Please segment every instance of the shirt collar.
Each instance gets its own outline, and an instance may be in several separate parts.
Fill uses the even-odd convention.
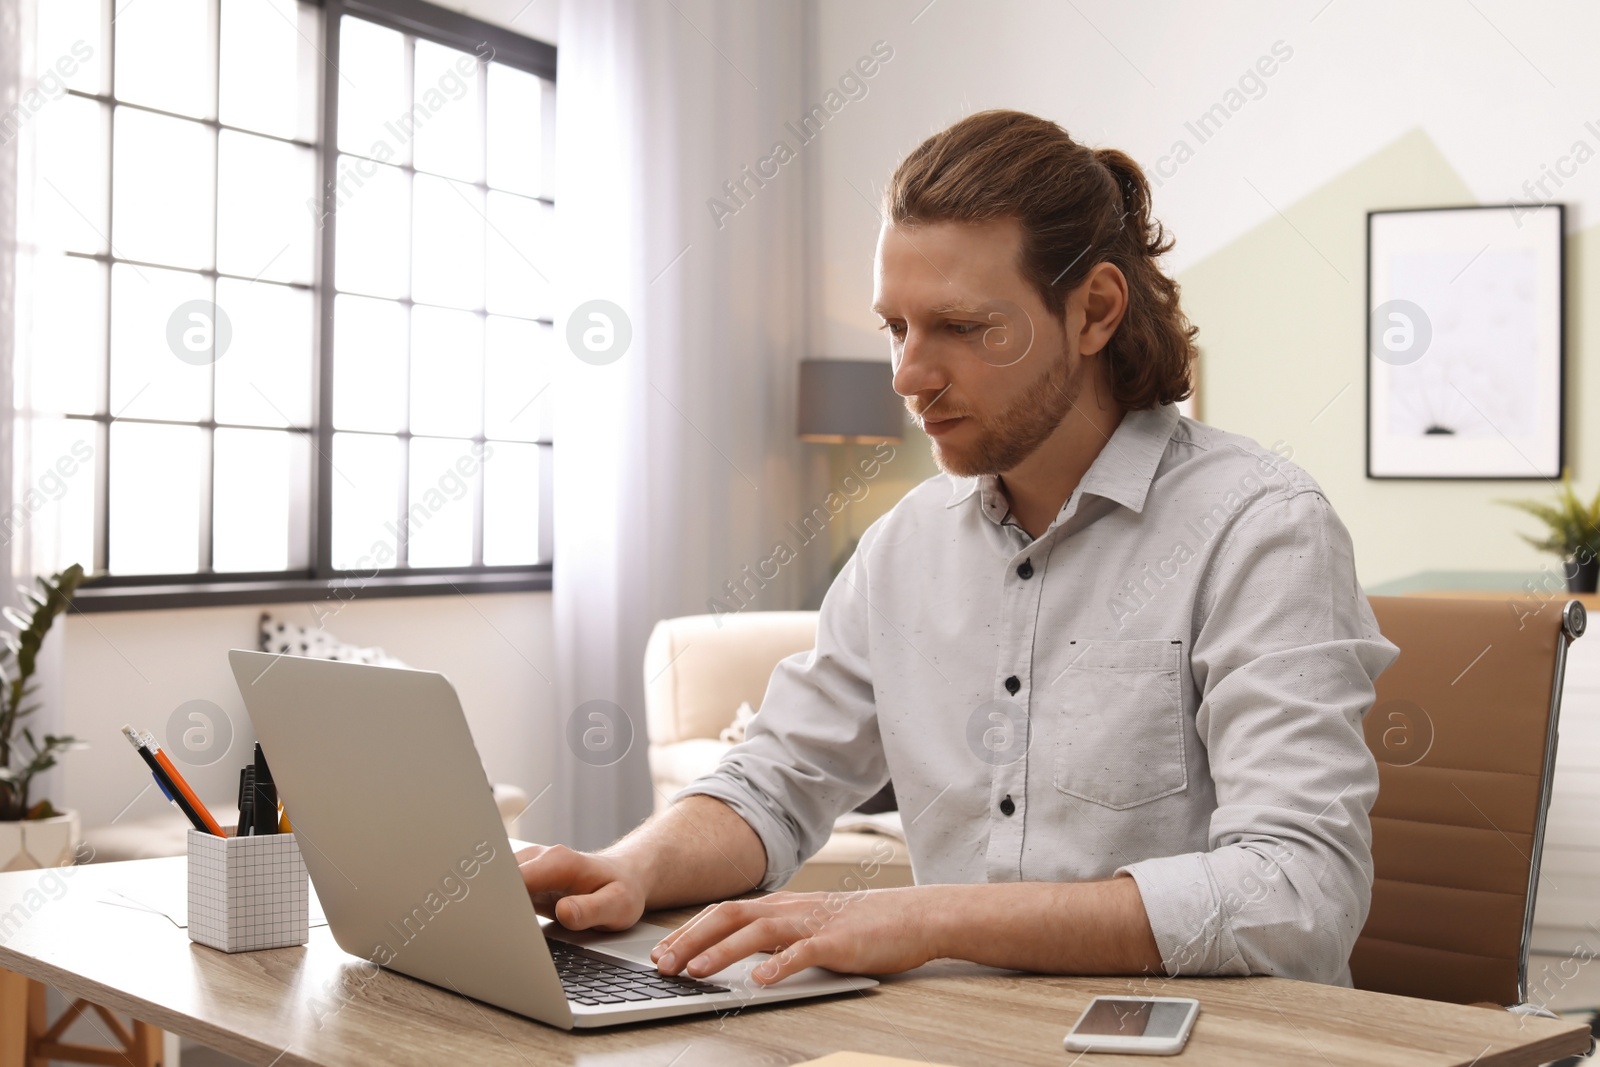
[[[1093,494],[1116,502],[1135,512],[1141,513],[1157,468],[1180,418],[1176,404],[1165,404],[1153,408],[1127,412],[1079,484],[1082,494]],[[995,474],[977,476],[946,475],[952,490],[945,507],[954,507],[982,488],[985,501],[1001,501],[1002,513],[994,518],[997,522],[1004,517],[1004,500]]]

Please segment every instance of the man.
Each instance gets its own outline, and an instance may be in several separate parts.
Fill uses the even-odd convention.
[[[1360,724],[1374,697],[1373,681],[1398,653],[1381,635],[1356,579],[1350,539],[1314,480],[1251,441],[1179,417],[1174,402],[1190,394],[1194,334],[1157,259],[1171,244],[1150,214],[1149,187],[1125,154],[1080,146],[1055,124],[1017,112],[976,113],[926,141],[900,165],[886,192],[873,302],[890,340],[896,389],[928,433],[941,470],[872,525],[822,603],[816,649],[781,662],[745,741],[641,828],[596,855],[538,846],[518,854],[534,902],[570,928],[626,929],[647,909],[723,900],[665,939],[653,954],[662,972],[707,975],[757,950],[777,953],[754,976],[770,983],[811,964],[852,973],[890,974],[945,956],[1040,972],[1092,974],[1275,974],[1349,985],[1348,955],[1369,909],[1371,875],[1369,814],[1378,779]],[[827,839],[833,820],[893,778],[918,885],[838,896],[776,893],[754,901],[725,901],[755,888],[776,889]]]

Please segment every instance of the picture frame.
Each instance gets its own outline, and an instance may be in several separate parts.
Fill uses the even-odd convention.
[[[1366,340],[1366,476],[1371,479],[1559,479],[1565,459],[1565,205],[1509,204],[1368,211],[1367,215]]]

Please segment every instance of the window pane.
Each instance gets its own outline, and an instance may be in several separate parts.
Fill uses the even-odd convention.
[[[34,202],[43,244],[88,253],[106,253],[108,196],[107,129],[109,109],[98,102],[67,96],[51,104],[37,119],[37,145],[40,186]]]
[[[548,264],[549,229],[549,206],[537,201],[505,193],[491,192],[488,196],[487,307],[492,312],[532,317],[549,315],[552,309],[549,279],[551,269]]]
[[[7,544],[11,542],[25,523],[33,548],[33,563],[38,573],[52,573],[78,561],[88,572],[94,569],[95,462],[97,451],[97,424],[83,420],[37,419],[32,421],[30,483],[16,496],[17,506],[0,521]]]
[[[473,436],[481,432],[483,403],[483,321],[473,313],[417,306],[412,310],[411,393],[411,431],[418,434]]]
[[[316,8],[290,0],[222,0],[219,117],[223,123],[289,138],[314,141],[319,56],[313,43],[319,36]]]
[[[38,303],[33,325],[33,350],[48,354],[31,362],[32,398],[36,411],[94,414],[100,410],[104,372],[107,267],[97,262],[76,257],[52,256],[39,260]]]
[[[420,170],[473,182],[482,181],[484,152],[479,94],[479,63],[475,56],[423,40],[415,41],[415,166]]]
[[[541,194],[542,148],[541,120],[543,80],[535,75],[499,64],[491,63],[488,69],[488,98],[487,181],[491,187],[531,196]]]
[[[215,431],[215,457],[213,525],[213,568],[217,571],[260,571],[288,569],[302,554],[296,541],[304,536],[306,512],[303,501],[309,477],[306,460],[310,450],[307,435],[276,431],[221,428]]]
[[[410,250],[408,177],[400,169],[341,156],[337,189],[336,283],[340,290],[395,298],[408,296]]]
[[[332,547],[334,568],[369,572],[377,567],[394,566],[397,558],[397,514],[400,497],[401,441],[393,437],[357,434],[335,434],[333,442],[333,513]]]
[[[486,384],[485,393],[485,432],[488,437],[530,441],[549,436],[540,429],[548,426],[550,365],[548,357],[549,326],[524,320],[491,316],[487,319],[485,338]]]
[[[217,302],[232,322],[232,343],[216,364],[216,417],[219,422],[272,426],[309,426],[312,419],[312,389],[313,295],[308,291],[267,284],[219,278]]]
[[[114,232],[110,235],[117,254],[128,258],[194,268],[212,266],[214,166],[215,141],[211,130],[198,124],[118,106],[114,113],[113,204]]]
[[[203,347],[208,324],[190,316],[207,314],[207,307],[185,307],[195,301],[211,301],[213,288],[206,278],[189,273],[121,264],[112,266],[110,412],[115,416],[191,420],[203,420],[209,413],[211,370]],[[185,348],[185,359],[170,344],[169,329],[175,321],[179,335],[201,346],[199,351]]]
[[[470,441],[414,437],[411,441],[409,499],[406,519],[408,532],[408,565],[415,567],[469,566],[472,562],[472,543],[476,481],[480,463],[477,448]]]
[[[539,446],[495,441],[490,445],[484,463],[484,564],[494,566],[537,563],[539,554],[538,522],[539,482]]]
[[[405,429],[407,382],[408,331],[406,309],[401,305],[386,301],[340,295],[335,301],[334,421],[336,428],[388,432]]]
[[[308,206],[316,207],[315,156],[313,150],[224,129],[219,140],[218,270],[251,278],[309,283],[313,280],[313,224],[316,216]]]
[[[420,174],[414,181],[415,226],[413,295],[414,300],[460,308],[482,308],[484,299],[484,224],[482,191],[478,188]]]
[[[340,26],[338,147],[343,151],[367,155],[397,163],[408,162],[412,124],[404,37],[400,33],[355,18],[342,17]]]
[[[120,574],[183,573],[199,569],[199,514],[204,436],[200,428],[118,422],[110,427],[109,571]]]
[[[157,4],[139,0],[116,0],[113,24],[115,40],[115,94],[118,99],[200,118],[214,118],[213,47],[215,31],[208,0],[161,0]]]
[[[102,0],[50,0],[36,6],[39,44],[37,58],[40,75],[39,89],[52,96],[56,96],[57,86],[97,94],[105,90]],[[53,71],[55,81],[46,71],[46,67]]]

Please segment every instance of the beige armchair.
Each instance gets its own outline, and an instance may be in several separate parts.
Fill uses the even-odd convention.
[[[648,640],[644,661],[649,758],[657,811],[684,785],[713,769],[730,745],[719,737],[745,701],[758,712],[774,668],[781,659],[815,646],[817,615],[814,611],[726,613],[719,618],[707,614],[659,621]],[[902,841],[881,834],[837,831],[785,888],[797,891],[849,890],[862,885],[878,888],[912,885],[909,855]]]

